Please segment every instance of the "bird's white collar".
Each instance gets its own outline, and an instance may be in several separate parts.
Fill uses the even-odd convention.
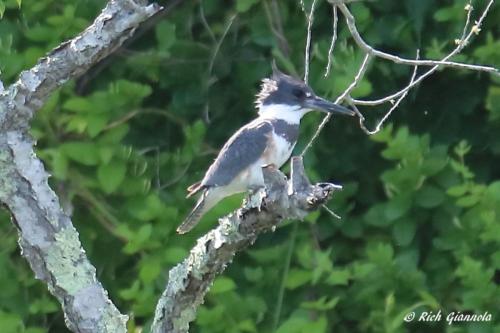
[[[272,104],[270,105],[264,105],[260,107],[258,113],[260,118],[269,119],[280,119],[284,120],[289,123],[296,124],[300,123],[300,121],[303,115],[310,111],[310,110],[300,108],[299,106],[293,106],[285,104]]]

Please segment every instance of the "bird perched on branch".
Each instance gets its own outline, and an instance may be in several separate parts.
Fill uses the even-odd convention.
[[[274,65],[272,78],[263,79],[260,91],[257,95],[256,104],[258,111],[258,117],[238,130],[224,145],[214,162],[209,168],[202,181],[191,185],[188,189],[188,198],[201,191],[201,196],[193,209],[181,225],[177,228],[177,232],[181,234],[188,232],[198,223],[202,216],[216,204],[224,198],[234,194],[249,191],[255,191],[265,186],[261,167],[268,165],[273,165],[279,168],[289,159],[298,137],[300,120],[304,115],[313,110],[350,115],[354,115],[354,111],[317,96],[309,86],[302,81],[282,73]]]

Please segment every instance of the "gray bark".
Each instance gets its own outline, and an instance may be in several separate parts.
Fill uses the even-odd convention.
[[[62,304],[68,328],[75,332],[126,332],[127,316],[121,314],[108,297],[107,293],[97,279],[95,269],[88,260],[80,243],[78,235],[69,218],[62,210],[58,199],[47,183],[48,176],[41,161],[37,158],[33,150],[33,142],[27,133],[29,122],[36,110],[40,108],[52,92],[68,80],[82,74],[98,61],[113,52],[126,39],[131,36],[140,23],[151,17],[161,9],[158,5],[147,5],[139,1],[131,0],[111,0],[90,27],[74,38],[60,45],[39,61],[35,67],[21,73],[18,81],[4,90],[2,85],[0,91],[0,201],[10,212],[13,220],[19,231],[19,243],[22,254],[28,261],[37,278],[47,283],[49,290]]]
[[[170,270],[167,286],[158,303],[152,328],[153,333],[184,333],[189,331],[189,323],[195,319],[196,311],[217,275],[221,273],[232,260],[235,254],[255,242],[259,234],[273,230],[284,219],[302,219],[311,211],[318,208],[330,198],[333,191],[341,187],[328,183],[310,184],[305,174],[301,157],[293,157],[292,162],[292,173],[289,181],[284,174],[273,168],[263,168],[266,189],[254,195],[237,211],[220,219],[219,226],[200,238],[185,260]]]

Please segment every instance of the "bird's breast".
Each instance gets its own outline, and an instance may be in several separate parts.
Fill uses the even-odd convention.
[[[274,164],[278,167],[281,167],[289,158],[297,141],[298,133],[298,124],[290,124],[283,120],[278,119],[276,120],[272,120],[273,130],[269,135],[268,140],[268,145],[264,153],[262,164]]]

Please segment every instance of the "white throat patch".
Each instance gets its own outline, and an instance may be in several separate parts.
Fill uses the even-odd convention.
[[[298,106],[293,106],[285,104],[272,104],[270,105],[266,105],[260,106],[258,113],[260,118],[271,119],[280,119],[284,120],[289,123],[294,124],[300,123],[301,117],[311,110],[303,109]]]

